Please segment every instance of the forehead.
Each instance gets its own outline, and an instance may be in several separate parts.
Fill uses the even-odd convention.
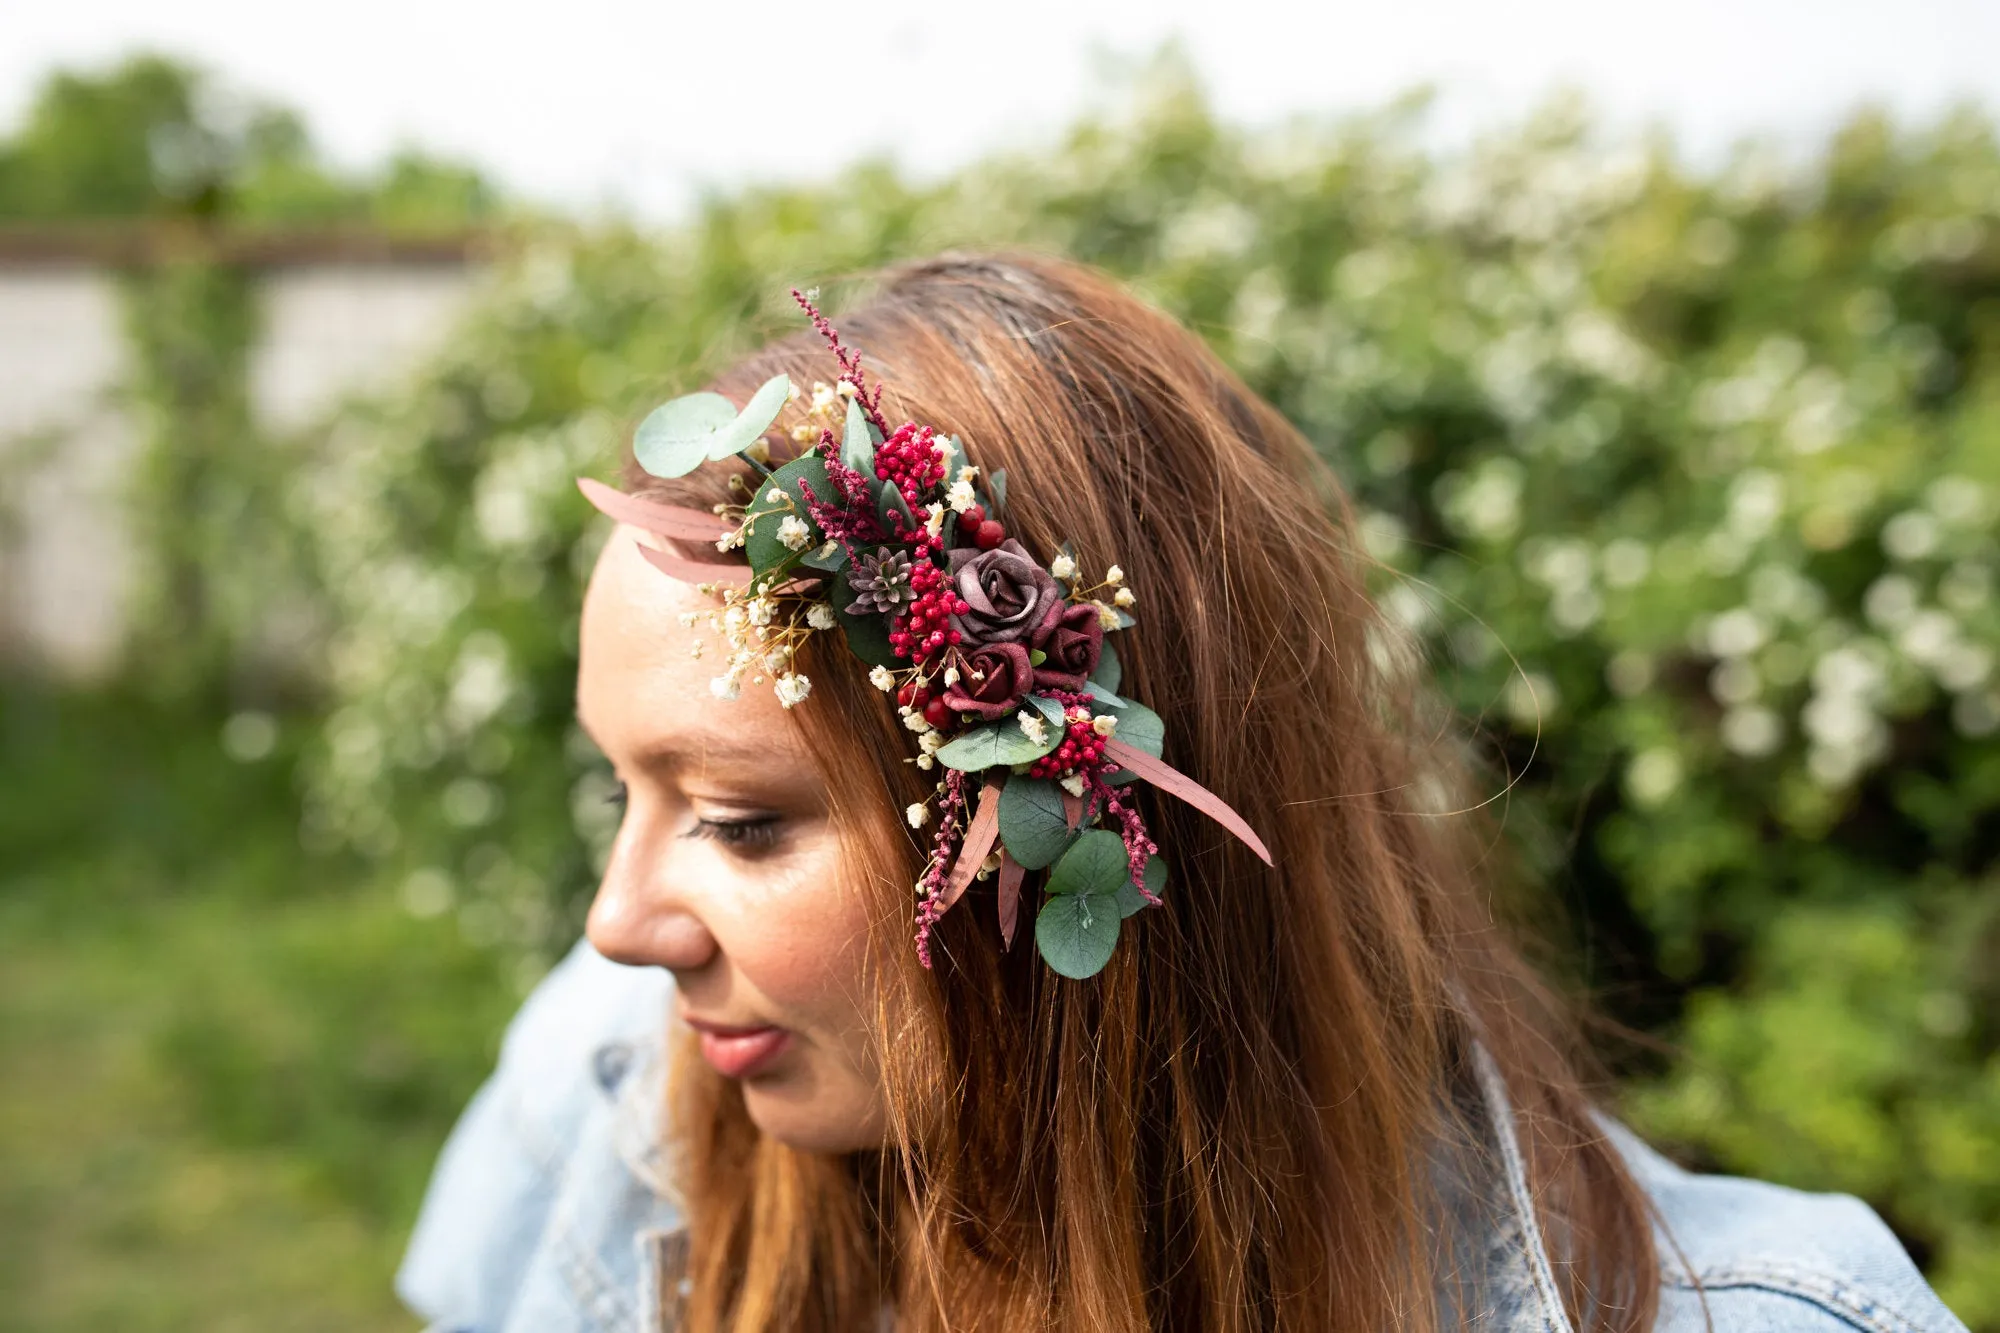
[[[745,684],[741,696],[728,702],[714,697],[709,683],[727,661],[721,634],[707,623],[709,614],[720,609],[720,600],[658,570],[644,559],[637,546],[650,540],[629,526],[619,525],[600,554],[584,602],[579,644],[578,717],[613,759],[680,756],[713,762],[803,763],[808,756],[798,729],[774,696],[768,674],[763,685]],[[680,623],[684,613],[695,613],[693,626]]]

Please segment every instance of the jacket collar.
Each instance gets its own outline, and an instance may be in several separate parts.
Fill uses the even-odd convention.
[[[1493,1333],[1576,1333],[1559,1293],[1548,1250],[1533,1204],[1511,1099],[1497,1064],[1481,1042],[1472,1047],[1472,1081],[1447,1120],[1464,1131],[1456,1142],[1441,1144],[1429,1163],[1438,1203],[1437,1225],[1446,1259],[1436,1292],[1442,1326],[1478,1329]],[[598,1054],[600,1081],[615,1102],[614,1143],[619,1157],[638,1183],[662,1198],[673,1195],[663,1144],[664,1043],[618,1044],[614,1076],[603,1077],[610,1047]],[[645,1333],[669,1333],[679,1325],[679,1311],[686,1292],[687,1235],[683,1228],[644,1231],[638,1238],[642,1287],[639,1303]]]

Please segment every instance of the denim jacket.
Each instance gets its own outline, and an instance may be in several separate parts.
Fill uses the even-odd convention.
[[[439,1333],[640,1333],[669,1328],[684,1243],[679,1214],[666,1198],[658,1145],[661,1066],[672,979],[660,969],[619,967],[580,943],[531,996],[508,1030],[497,1071],[472,1101],[442,1152],[397,1281],[398,1294]],[[1682,1171],[1612,1122],[1606,1128],[1672,1237],[1662,1245],[1661,1333],[1965,1333],[1964,1327],[1934,1296],[1886,1226],[1859,1200]],[[1473,1307],[1458,1303],[1460,1322],[1506,1333],[1572,1333],[1528,1196],[1504,1089],[1490,1060],[1477,1051],[1478,1092],[1502,1170],[1470,1251],[1482,1274]]]

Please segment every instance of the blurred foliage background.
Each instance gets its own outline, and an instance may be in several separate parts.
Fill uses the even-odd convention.
[[[1102,264],[1193,325],[1326,452],[1361,503],[1387,609],[1417,632],[1476,734],[1513,773],[1507,823],[1569,916],[1559,948],[1605,1014],[1662,1042],[1615,1048],[1619,1112],[1687,1163],[1867,1198],[1971,1326],[2000,1331],[2000,542],[2000,147],[1992,120],[1970,110],[1915,129],[1860,112],[1807,159],[1749,142],[1726,163],[1689,167],[1665,140],[1604,140],[1570,100],[1449,155],[1424,149],[1421,97],[1365,117],[1242,130],[1216,121],[1184,67],[1168,55],[1109,113],[1036,152],[1000,156],[933,183],[866,163],[823,185],[740,190],[666,231],[510,210],[465,168],[410,158],[365,181],[325,169],[298,123],[273,110],[215,125],[150,82],[170,66],[56,83],[0,161],[0,212],[11,218],[194,212],[255,221],[497,225],[509,255],[448,347],[398,385],[290,438],[269,438],[240,410],[240,363],[255,287],[213,261],[132,274],[134,336],[193,348],[139,358],[151,447],[134,485],[163,578],[124,679],[86,694],[10,680],[0,810],[0,1039],[11,1074],[0,1093],[0,1261],[30,1328],[248,1326],[273,1308],[338,1326],[394,1320],[385,1285],[432,1152],[487,1063],[514,997],[575,934],[612,821],[606,773],[572,723],[575,610],[597,539],[570,478],[608,472],[638,415],[793,321],[783,289],[818,282],[838,300],[879,263],[959,245],[1030,244]],[[310,628],[306,648],[274,662],[258,633],[280,611]],[[157,123],[190,124],[207,185],[158,148]]]

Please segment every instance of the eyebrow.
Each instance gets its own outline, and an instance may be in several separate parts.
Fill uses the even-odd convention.
[[[691,746],[668,741],[645,745],[633,750],[632,762],[650,770],[672,772],[695,766],[703,762],[768,763],[775,757],[791,758],[789,751],[776,756],[767,746],[754,745],[728,736],[703,737],[699,744]],[[605,749],[579,713],[575,716],[577,724],[600,750]]]

